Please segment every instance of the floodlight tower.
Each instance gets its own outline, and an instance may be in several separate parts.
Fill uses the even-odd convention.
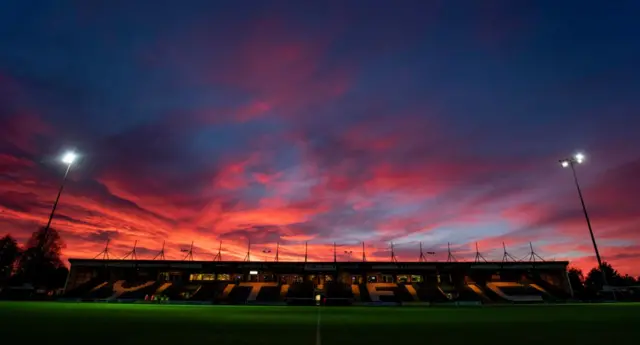
[[[579,183],[578,180],[575,168],[576,165],[581,164],[587,159],[583,153],[578,153],[571,157],[559,160],[560,163],[563,168],[567,168],[570,167],[572,171],[575,184],[580,200],[583,211],[587,224],[594,249],[598,264],[602,274],[603,282],[603,286],[608,285],[602,262],[592,228]]]
[[[75,152],[70,151],[64,154],[61,158],[61,162],[67,165],[67,167],[62,181],[60,186],[46,225],[44,231],[44,237],[43,241],[45,241],[49,231],[51,223],[53,218],[62,192],[69,172],[73,163],[77,160],[78,156]]]

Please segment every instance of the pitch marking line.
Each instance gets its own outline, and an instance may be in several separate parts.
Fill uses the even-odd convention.
[[[317,316],[316,333],[316,339],[315,344],[317,345],[321,345],[321,333],[320,329],[321,321],[321,308],[318,308]]]

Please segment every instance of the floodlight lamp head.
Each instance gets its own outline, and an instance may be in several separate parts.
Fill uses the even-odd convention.
[[[578,154],[575,154],[574,158],[577,163],[582,163],[585,159],[585,158],[584,154],[580,153],[576,153]]]
[[[70,165],[74,163],[77,158],[77,154],[73,152],[68,152],[63,155],[62,159],[61,159],[63,163]]]
[[[569,162],[566,160],[561,160],[560,163],[563,168],[565,168],[569,166]]]

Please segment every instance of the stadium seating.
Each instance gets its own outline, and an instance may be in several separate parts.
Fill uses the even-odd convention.
[[[191,300],[191,297],[197,294],[201,287],[201,285],[197,284],[186,284],[174,283],[162,290],[161,295],[169,298],[169,300],[180,301],[187,301]]]
[[[349,305],[353,303],[355,299],[352,291],[351,286],[343,283],[335,282],[328,282],[324,287],[325,305]]]
[[[314,291],[315,287],[312,282],[307,281],[302,283],[294,283],[290,285],[286,297],[287,300],[296,299],[314,299]]]
[[[416,290],[420,301],[434,303],[445,303],[450,301],[439,286],[434,283],[422,283],[418,284],[415,284],[414,287]]]
[[[94,300],[107,299],[113,295],[113,287],[112,283],[107,282],[103,282],[90,289],[83,297],[83,299],[88,300]]]
[[[397,287],[393,289],[393,291],[395,295],[397,301],[402,302],[412,302],[416,301],[417,297],[417,293],[416,291],[416,296],[412,295],[411,291],[408,290],[413,289],[414,289],[412,285],[408,284],[409,285],[401,284],[397,284]]]
[[[559,287],[549,283],[543,279],[533,275],[527,278],[529,278],[530,285],[538,287],[545,291],[543,298],[551,302],[560,302],[565,301],[571,299],[571,295]]]
[[[302,283],[294,283],[290,285],[287,295],[287,298],[313,298],[314,286],[312,282],[307,281]]]
[[[245,304],[251,292],[251,286],[243,286],[235,285],[230,292],[227,297],[225,303],[234,304]]]
[[[372,300],[370,296],[367,287],[366,289],[366,284],[360,284],[354,286],[358,288],[360,300],[358,301],[365,302],[371,302]]]
[[[479,294],[478,292],[474,291],[473,287],[477,288],[474,284],[472,288],[472,286],[465,284],[457,287],[458,292],[457,301],[464,302],[483,302],[488,301],[488,299],[481,290]]]
[[[506,272],[503,276],[476,273],[473,277],[465,276],[449,277],[443,281],[432,277],[421,283],[367,283],[348,285],[333,280],[323,285],[317,285],[309,281],[289,285],[275,282],[245,282],[237,281],[233,283],[218,281],[186,282],[176,281],[134,279],[106,280],[95,278],[80,284],[67,291],[64,297],[93,301],[136,300],[146,300],[153,296],[167,298],[172,301],[198,302],[226,304],[264,303],[268,304],[285,302],[289,304],[316,305],[316,294],[328,305],[346,305],[359,302],[417,304],[425,303],[436,304],[444,304],[462,302],[487,303],[532,303],[564,301],[569,296],[562,288],[538,276],[521,273]],[[636,299],[636,292],[627,294]]]
[[[443,295],[450,301],[457,301],[459,296],[459,289],[455,287],[455,286],[448,283],[443,283],[438,286],[441,292],[442,296]]]
[[[312,282],[308,281],[306,282],[298,283],[294,283],[290,285],[284,300],[289,304],[292,305],[308,305],[315,304],[314,297],[315,286]]]
[[[496,301],[505,301],[513,303],[521,303],[542,302],[543,300],[540,291],[528,286],[515,282],[488,282],[484,290],[486,294]]]
[[[69,298],[83,298],[98,285],[104,283],[104,278],[93,278],[88,281],[77,286],[72,289],[69,289],[65,292],[64,297]]]
[[[114,293],[110,298],[127,299],[136,299],[140,300],[144,299],[146,295],[154,294],[157,289],[162,285],[162,282],[155,281],[139,282],[135,282],[117,281],[112,285],[112,289]]]
[[[259,303],[273,303],[281,301],[280,294],[280,288],[277,284],[273,286],[262,286],[255,300]]]
[[[367,292],[368,297],[370,302],[381,302],[396,303],[400,302],[397,293],[398,288],[397,284],[391,283],[369,283],[364,285],[364,288]]]
[[[222,292],[227,285],[227,283],[213,282],[206,282],[201,284],[199,289],[195,291],[195,293],[191,296],[190,300],[195,301],[205,301],[213,302]]]
[[[325,295],[327,298],[344,299],[353,299],[354,297],[351,289],[349,285],[341,283],[334,282],[330,282],[325,285]]]

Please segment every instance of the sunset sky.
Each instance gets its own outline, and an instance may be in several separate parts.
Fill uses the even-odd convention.
[[[418,242],[438,260],[446,260],[448,241],[458,259],[473,259],[476,240],[487,259],[502,259],[502,241],[516,258],[528,254],[530,240],[539,255],[548,260],[566,259],[586,271],[595,265],[593,250],[571,172],[559,166],[558,160],[581,150],[588,158],[577,170],[603,258],[623,273],[640,275],[640,1],[317,1],[140,1],[7,1],[0,3],[0,236],[9,233],[23,243],[47,218],[65,168],[58,156],[72,148],[83,156],[71,171],[53,223],[66,241],[65,257],[95,257],[110,237],[112,255],[121,258],[137,239],[139,257],[152,258],[165,240],[167,258],[182,259],[181,249],[194,242],[196,259],[210,260],[222,240],[224,259],[243,259],[250,238],[255,260],[264,260],[263,250],[280,246],[280,260],[301,260],[307,240],[311,260],[332,260],[332,243],[337,242],[339,259],[346,261],[345,250],[358,257],[364,240],[368,260],[389,260],[389,243],[393,241],[399,260],[418,260]]]

